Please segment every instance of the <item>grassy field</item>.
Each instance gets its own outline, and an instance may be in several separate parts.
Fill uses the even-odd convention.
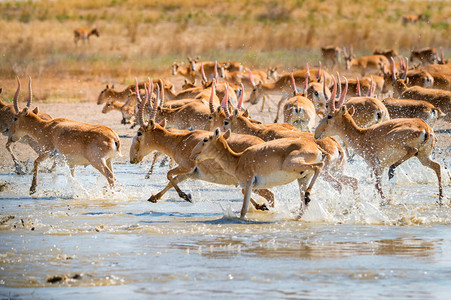
[[[283,1],[269,0],[222,1],[212,0],[162,0],[158,1],[142,0],[78,0],[44,1],[0,1],[0,76],[4,90],[4,97],[11,98],[14,87],[13,76],[31,76],[38,82],[44,82],[51,78],[74,83],[87,83],[128,82],[135,76],[168,76],[173,61],[186,61],[186,56],[199,56],[203,59],[238,60],[250,67],[265,68],[269,65],[287,69],[301,67],[308,61],[315,62],[320,59],[319,46],[330,44],[345,46],[353,45],[357,55],[370,53],[376,48],[395,48],[407,56],[410,49],[428,46],[443,47],[446,55],[451,47],[451,5],[445,1],[366,1],[354,0],[334,1],[330,0],[316,1],[292,0]],[[73,30],[79,27],[98,28],[101,37],[91,37],[89,44],[75,46],[73,39]],[[430,21],[416,24],[402,25],[401,15],[424,13]],[[63,95],[68,99],[81,99],[80,93],[65,86]],[[41,99],[54,99],[61,96],[50,92],[40,95]]]

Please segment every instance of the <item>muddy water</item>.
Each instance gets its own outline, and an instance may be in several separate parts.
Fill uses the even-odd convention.
[[[340,196],[320,179],[314,189],[311,204],[301,219],[296,219],[299,199],[296,183],[274,189],[277,199],[276,207],[271,212],[259,212],[251,210],[246,221],[237,218],[241,205],[241,195],[237,188],[190,181],[181,184],[181,188],[193,196],[194,204],[180,200],[174,191],[168,192],[158,204],[149,203],[145,199],[165,186],[167,167],[158,168],[152,179],[143,179],[149,165],[116,164],[115,169],[119,185],[115,192],[103,191],[106,181],[91,167],[77,169],[76,180],[70,179],[67,167],[59,166],[56,173],[40,173],[38,193],[31,198],[28,193],[31,176],[18,176],[6,173],[0,174],[0,180],[7,183],[6,190],[0,194],[0,297],[44,299],[53,298],[77,299],[83,297],[102,299],[118,298],[147,299],[151,297],[168,298],[330,298],[428,298],[449,299],[451,292],[451,207],[435,205],[437,191],[435,175],[412,160],[397,170],[395,182],[384,181],[384,190],[390,194],[390,205],[380,206],[364,164],[359,160],[348,166],[349,173],[360,179],[360,188],[357,194],[346,188]],[[450,196],[449,177],[445,173],[445,196]]]

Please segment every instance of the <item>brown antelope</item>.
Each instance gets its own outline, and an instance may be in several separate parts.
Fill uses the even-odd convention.
[[[41,119],[38,115],[31,111],[26,107],[20,111],[17,102],[17,98],[15,98],[14,107],[16,114],[9,131],[9,141],[16,142],[25,135],[29,135],[37,142],[41,150],[38,157],[34,163],[33,178],[30,190],[30,194],[36,193],[37,176],[39,164],[51,155],[56,152],[64,156],[70,169],[72,177],[74,174],[76,165],[91,165],[98,170],[101,174],[105,176],[110,186],[114,188],[115,177],[112,168],[112,160],[118,153],[120,156],[120,140],[117,134],[108,127],[100,125],[93,125],[74,121],[63,118],[59,118],[48,120]]]
[[[134,106],[121,103],[113,100],[114,101],[107,101],[104,106],[101,112],[105,114],[112,111],[117,111],[121,112],[123,117],[121,123],[122,124],[131,124],[134,122],[135,108]]]
[[[226,172],[216,163],[212,160],[207,160],[197,164],[193,161],[189,159],[191,154],[192,150],[198,142],[211,135],[211,132],[195,130],[191,131],[164,128],[167,122],[163,121],[161,125],[157,123],[151,118],[148,124],[145,124],[141,107],[138,116],[140,127],[134,139],[130,149],[130,162],[133,164],[140,162],[146,155],[155,150],[164,153],[174,159],[178,165],[177,167],[168,171],[167,176],[169,183],[163,190],[149,198],[149,201],[155,202],[161,198],[171,187],[175,188],[181,198],[191,202],[191,195],[184,193],[178,186],[179,183],[189,178],[226,185],[235,185],[238,183],[235,177]],[[256,137],[241,135],[233,135],[231,146],[237,151],[244,151],[247,147],[264,142]],[[268,190],[254,191],[264,197],[272,207],[274,203],[274,196],[272,192]],[[252,200],[253,204],[257,209],[266,210],[267,206],[258,204]]]
[[[244,218],[247,212],[252,189],[265,189],[280,185],[284,185],[296,180],[298,181],[301,200],[301,204],[300,208],[301,216],[310,201],[310,194],[315,182],[323,167],[322,156],[324,151],[315,144],[305,140],[296,138],[286,139],[281,139],[252,146],[241,152],[233,151],[227,141],[231,136],[230,130],[221,135],[219,129],[216,129],[212,136],[206,137],[197,144],[192,151],[191,158],[198,163],[209,159],[213,159],[228,173],[234,176],[243,190],[244,196],[240,217]]]
[[[113,100],[121,102],[126,102],[129,98],[134,93],[135,89],[135,84],[128,85],[123,91],[117,91],[114,89],[114,85],[110,87],[107,84],[105,89],[100,92],[97,102],[98,105],[105,103],[109,100]],[[169,80],[165,79],[161,79],[163,83],[166,93],[172,92],[173,94],[174,86]],[[145,82],[139,82],[139,90],[144,89]],[[152,79],[153,84],[160,84],[160,79]]]
[[[382,55],[389,59],[393,57],[397,57],[398,56],[398,52],[394,49],[386,49],[382,50],[380,49],[376,49],[373,53],[373,55]]]
[[[223,78],[224,71],[232,72],[239,71],[243,71],[243,66],[239,62],[229,61],[223,62],[219,62],[207,61],[199,62],[199,57],[194,58],[188,57],[188,60],[190,64],[192,71],[197,72],[200,78],[200,72],[203,65],[205,74],[208,78],[206,79],[217,78],[217,75],[221,75],[219,73],[220,71]]]
[[[372,79],[373,81],[373,93],[376,95],[381,95],[383,92],[384,85],[385,81],[383,76],[373,75],[367,75],[363,78],[364,82],[365,80],[371,82]]]
[[[404,85],[402,94],[401,94],[400,98],[405,99],[410,99],[427,101],[433,105],[438,108],[445,114],[444,119],[449,122],[451,122],[451,91],[440,90],[436,89],[429,89],[416,86],[410,87],[409,88]]]
[[[324,157],[325,166],[324,179],[330,183],[337,191],[341,191],[342,186],[340,180],[344,183],[352,187],[355,192],[358,184],[356,178],[345,176],[343,172],[344,163],[346,156],[342,148],[336,140],[327,138],[319,140],[315,140],[313,134],[296,130],[290,123],[291,129],[285,125],[289,124],[271,123],[267,123],[257,124],[253,123],[236,109],[233,114],[224,120],[223,127],[223,131],[230,129],[235,133],[253,135],[267,141],[284,138],[299,138],[311,141],[316,143],[327,153]],[[338,178],[336,180],[328,171],[330,168]],[[336,89],[331,96],[335,97]]]
[[[0,100],[0,131],[2,134],[7,136],[10,127],[13,122],[15,115],[15,108],[13,104],[6,104]],[[15,166],[15,170],[16,174],[22,175],[26,173],[22,169],[19,161],[12,151],[12,141],[8,140],[5,146],[7,150],[11,156]],[[41,150],[38,143],[34,139],[27,135],[20,139],[20,142],[27,144],[38,154],[39,154]],[[45,120],[50,120],[53,118],[51,116],[45,113],[39,111],[37,107],[32,111],[36,114],[41,118]],[[26,107],[31,110],[32,98],[31,78],[29,78],[29,95]],[[18,98],[20,90],[20,82],[18,78],[17,79],[18,86],[14,98],[14,103],[18,103]],[[57,166],[54,164],[52,168],[53,169]],[[1,94],[1,88],[0,91]]]
[[[412,157],[416,156],[423,165],[433,170],[437,176],[439,188],[439,199],[441,204],[443,196],[441,178],[441,168],[439,163],[435,162],[430,159],[435,141],[434,131],[422,119],[394,119],[366,128],[361,128],[357,126],[352,117],[354,110],[353,108],[347,109],[343,102],[344,98],[339,101],[335,110],[335,101],[331,99],[329,107],[329,114],[321,120],[315,132],[315,138],[320,138],[337,135],[358,154],[364,159],[374,174],[376,179],[376,188],[384,202],[385,196],[382,189],[381,183],[382,175],[384,168],[389,167],[389,179],[393,178],[395,168]]]
[[[436,48],[432,48],[428,47],[430,48],[423,48],[419,50],[413,50],[411,51],[410,62],[414,62],[414,60],[416,60],[420,61],[422,65],[434,64],[436,60],[437,56],[437,52]]]
[[[87,40],[89,44],[89,37],[92,35],[99,37],[99,33],[97,29],[97,28],[92,29],[92,30],[85,28],[78,28],[74,30],[74,43],[77,44],[80,39],[81,39],[84,44]]]
[[[403,15],[402,18],[402,23],[405,25],[410,24],[414,24],[420,21],[426,21],[427,19],[423,14],[419,14],[417,15]]]
[[[298,94],[296,89],[295,80],[291,72],[292,86],[294,97],[287,100],[283,108],[284,123],[289,123],[301,131],[308,132],[312,132],[315,122],[316,117],[315,106],[312,101],[302,95]],[[308,77],[306,77],[304,87],[304,91],[307,91],[308,83]],[[280,106],[278,108],[274,122],[277,123]]]
[[[264,71],[255,71],[247,70],[247,71],[225,72],[223,77],[226,82],[237,85],[243,84],[248,88],[254,88],[256,82],[261,82],[265,83],[267,82],[266,77],[266,75]]]
[[[335,46],[324,46],[326,47],[321,47],[321,52],[326,66],[331,66],[330,69],[332,69],[337,65],[339,64],[340,60],[340,53],[341,51],[339,47]]]
[[[191,69],[191,66],[183,66],[176,62],[174,62],[172,66],[172,74],[173,76],[180,75],[184,77],[193,82],[195,81],[196,77],[196,72]]]
[[[387,68],[390,64],[389,61],[386,57],[382,55],[378,55],[364,56],[357,59],[353,58],[353,49],[351,45],[349,55],[347,53],[346,48],[343,48],[344,59],[345,61],[345,66],[347,70],[354,69],[359,70],[363,78],[367,71],[373,71],[378,72],[386,66]]]
[[[353,116],[354,121],[359,127],[366,128],[379,123],[384,122],[390,119],[389,112],[385,106],[381,101],[376,98],[370,97],[352,97],[344,104],[348,110],[353,107],[355,112]]]
[[[388,110],[391,119],[406,118],[418,118],[424,120],[429,126],[433,127],[438,118],[444,117],[443,112],[438,108],[428,102],[419,100],[405,99],[386,98],[382,100],[382,102]]]

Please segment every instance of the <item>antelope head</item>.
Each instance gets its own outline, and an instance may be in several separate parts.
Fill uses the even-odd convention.
[[[38,110],[37,108],[32,111],[30,107],[32,101],[31,78],[29,78],[29,98],[27,102],[27,106],[21,110],[20,109],[18,103],[18,98],[20,91],[20,81],[18,77],[16,77],[17,83],[18,84],[17,89],[14,95],[13,101],[13,105],[15,114],[9,128],[6,128],[5,131],[8,132],[9,141],[16,142],[26,135],[26,132],[22,129],[26,128],[29,123],[28,118],[38,118],[37,114]]]

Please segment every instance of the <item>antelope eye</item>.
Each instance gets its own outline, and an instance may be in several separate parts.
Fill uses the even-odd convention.
[[[224,121],[224,124],[227,125],[229,124],[229,121]]]
[[[315,91],[314,94],[316,96],[318,96],[319,95],[317,91]]]
[[[14,121],[17,121],[19,119],[16,117],[14,117]]]
[[[138,132],[137,135],[138,136],[142,136],[142,132]]]
[[[203,142],[205,143],[208,142],[208,138],[204,138]]]
[[[257,89],[256,90],[254,87],[253,92],[256,92]]]
[[[329,115],[328,114],[327,119],[331,119],[332,117],[333,116]]]
[[[213,119],[213,116],[210,115],[209,118],[209,120]]]

